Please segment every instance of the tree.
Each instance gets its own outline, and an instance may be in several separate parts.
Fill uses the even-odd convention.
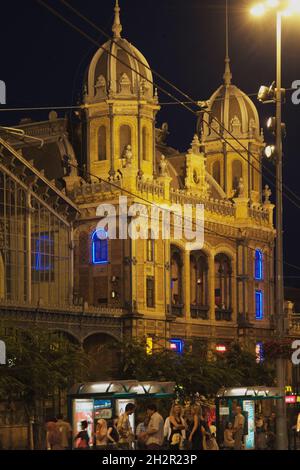
[[[36,328],[26,330],[0,324],[0,338],[6,342],[7,358],[7,366],[0,366],[0,399],[11,403],[21,401],[25,410],[29,426],[32,416],[37,421],[43,419],[43,403],[56,389],[65,392],[76,382],[87,379],[90,359],[78,345],[73,343],[65,337]]]
[[[239,344],[233,343],[226,354],[212,356],[211,360],[207,360],[207,354],[199,354],[199,348],[190,348],[182,355],[167,349],[162,348],[154,349],[151,355],[147,354],[145,340],[122,343],[119,353],[121,358],[121,365],[119,373],[120,378],[127,379],[167,381],[174,381],[176,385],[182,387],[186,397],[198,393],[208,396],[214,396],[222,386],[237,387],[243,385],[272,385],[274,380],[274,370],[265,364],[257,364],[255,355],[242,349]]]

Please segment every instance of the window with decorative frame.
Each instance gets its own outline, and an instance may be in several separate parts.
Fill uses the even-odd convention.
[[[103,229],[99,229],[94,232],[92,236],[92,263],[96,265],[97,264],[107,264],[108,262],[108,236],[107,232]]]

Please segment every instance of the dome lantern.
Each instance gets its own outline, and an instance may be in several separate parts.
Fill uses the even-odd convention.
[[[151,70],[147,61],[141,52],[134,46],[125,39],[121,37],[122,27],[120,16],[120,10],[119,1],[116,0],[114,22],[112,28],[114,35],[113,39],[106,42],[95,54],[88,69],[87,84],[87,93],[85,97],[86,104],[97,103],[109,99],[141,99],[153,102],[154,100],[153,79]]]

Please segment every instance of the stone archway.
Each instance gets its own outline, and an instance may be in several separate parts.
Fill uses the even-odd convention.
[[[120,363],[120,358],[118,353],[119,345],[118,341],[113,337],[104,333],[94,333],[85,338],[83,345],[84,350],[91,356],[92,363],[90,372],[92,381],[104,381],[118,378],[118,375]]]

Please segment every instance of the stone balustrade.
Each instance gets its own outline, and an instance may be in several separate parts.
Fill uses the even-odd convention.
[[[231,217],[234,217],[236,212],[234,205],[231,201],[223,200],[218,200],[211,198],[203,198],[192,195],[186,194],[186,191],[176,190],[170,190],[170,199],[172,204],[189,204],[195,206],[198,204],[203,204],[206,211],[214,213]]]

